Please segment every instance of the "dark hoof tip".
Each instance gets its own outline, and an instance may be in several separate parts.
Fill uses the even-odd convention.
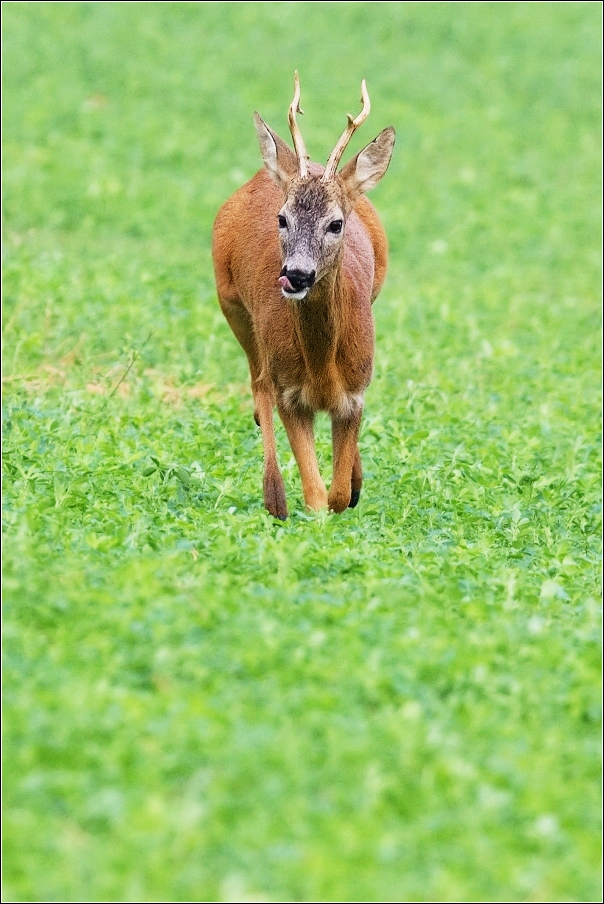
[[[351,493],[351,498],[348,507],[353,508],[358,504],[360,497],[361,491],[353,489]]]

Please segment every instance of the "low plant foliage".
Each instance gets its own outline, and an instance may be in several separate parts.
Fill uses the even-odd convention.
[[[597,69],[600,13],[595,3],[359,3],[4,3],[4,704],[4,875],[6,900],[599,900],[599,558],[599,126]],[[392,267],[375,309],[378,352],[360,438],[366,480],[359,506],[338,517],[304,511],[298,473],[282,430],[277,437],[292,516],[282,525],[261,508],[262,447],[253,419],[246,362],[216,303],[209,248],[212,219],[221,202],[261,165],[251,118],[254,108],[283,134],[295,67],[302,73],[306,144],[315,160],[328,153],[365,77],[373,100],[372,118],[351,153],[389,123],[399,138],[389,174],[373,195],[390,239]],[[328,423],[318,419],[321,470],[331,467]]]

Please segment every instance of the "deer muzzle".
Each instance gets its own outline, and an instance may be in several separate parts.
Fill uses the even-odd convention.
[[[278,281],[282,289],[282,292],[285,297],[300,299],[304,297],[315,282],[316,272],[314,271],[307,272],[297,269],[289,269],[285,266],[282,270]]]

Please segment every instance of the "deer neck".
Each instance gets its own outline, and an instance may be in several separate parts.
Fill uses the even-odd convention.
[[[304,300],[294,307],[294,321],[296,333],[307,368],[310,372],[318,375],[331,368],[335,360],[337,348],[344,329],[344,289],[341,261],[334,270],[327,274],[314,285]]]

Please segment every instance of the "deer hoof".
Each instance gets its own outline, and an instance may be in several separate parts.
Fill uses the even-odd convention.
[[[266,478],[264,482],[264,499],[265,507],[272,516],[283,521],[287,519],[288,513],[283,481],[280,474],[271,478]]]
[[[276,504],[272,501],[268,502],[265,499],[265,507],[271,516],[281,521],[286,521],[288,516],[287,506],[282,507]]]
[[[351,493],[350,503],[349,501],[348,507],[353,508],[358,504],[360,498],[361,490],[359,489],[353,489]]]

